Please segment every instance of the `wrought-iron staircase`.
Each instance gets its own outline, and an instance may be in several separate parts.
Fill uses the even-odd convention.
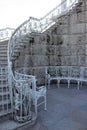
[[[61,16],[67,13],[75,7],[75,6],[78,2],[78,0],[74,0],[74,2],[63,11],[61,11],[61,6],[67,1],[65,0],[64,1],[50,12],[47,15],[40,19],[38,19],[31,17],[16,29],[12,35],[9,41],[8,48],[8,62],[9,82],[11,100],[12,101],[12,75],[14,76],[14,64],[15,60],[20,56],[21,49],[22,51],[25,45],[29,44],[30,40],[33,40],[34,37],[33,34],[38,34],[39,36],[46,32],[46,30],[47,30],[54,25],[55,25],[56,21]]]

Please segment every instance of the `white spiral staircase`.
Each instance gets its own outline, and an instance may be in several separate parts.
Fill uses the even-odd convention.
[[[24,47],[25,46],[30,43],[28,42],[33,39],[33,34],[36,34],[41,35],[52,26],[56,23],[56,19],[57,21],[59,16],[60,18],[60,16],[65,14],[71,10],[72,12],[72,10],[78,2],[78,0],[74,0],[74,2],[63,11],[61,11],[61,7],[64,3],[65,5],[66,0],[64,0],[64,1],[50,12],[47,15],[40,19],[38,19],[31,17],[17,28],[12,35],[9,41],[8,46],[8,74],[9,87],[10,95],[11,102],[11,106],[13,109],[12,105],[13,107],[13,91],[12,93],[13,89],[13,82],[15,82],[14,79],[14,64],[15,60],[20,56],[21,49],[22,51]],[[20,83],[20,80],[19,81]]]

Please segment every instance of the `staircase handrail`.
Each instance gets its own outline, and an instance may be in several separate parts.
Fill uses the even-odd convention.
[[[49,16],[51,16],[50,19],[51,20],[51,26],[52,24],[55,24],[55,20],[54,19],[56,19],[61,16],[65,14],[75,5],[76,2],[78,2],[78,0],[74,0],[74,2],[72,2],[72,4],[70,6],[66,7],[66,9],[64,10],[61,9],[61,7],[63,6],[63,4],[65,4],[65,3],[67,0],[65,0],[59,4],[58,6],[55,7],[55,8],[48,13],[43,17],[40,20],[42,24],[42,21],[44,21],[45,19],[47,19],[47,16],[49,18]],[[48,19],[48,22],[47,25],[46,24],[44,28],[42,28],[42,32],[46,30],[47,26],[49,27],[49,19]],[[58,8],[60,9],[59,12],[58,12]],[[55,15],[55,11],[57,14]],[[60,13],[58,14],[58,13]],[[57,12],[56,11],[57,11]]]
[[[56,10],[57,12],[58,8],[60,8],[61,10],[62,5],[67,1],[65,0],[57,6],[46,15],[40,19],[39,19],[32,17],[31,17],[23,23],[15,30],[10,39],[8,45],[8,49],[9,47],[8,52],[8,65],[11,57],[12,50],[11,52],[12,49],[13,51],[15,44],[18,45],[20,40],[22,39],[20,37],[24,35],[24,34],[26,35],[28,33],[32,33],[33,31],[36,32],[43,33],[48,27],[53,25],[55,22],[53,19]],[[58,17],[58,16],[62,15],[74,6],[77,1],[78,3],[78,0],[74,0],[74,2],[72,2],[72,4],[62,12],[61,11],[58,15],[58,11],[56,15],[57,19]],[[44,24],[43,21],[45,20],[48,20],[46,21],[45,22]],[[48,17],[49,19],[46,18]]]
[[[65,9],[67,10],[61,11],[60,10],[59,15],[57,9],[58,10],[59,7],[61,10],[62,5],[65,4],[66,0],[65,0],[57,6],[46,15],[40,19],[39,19],[32,17],[31,17],[19,26],[14,32],[11,37],[9,41],[9,45],[7,46],[9,46],[9,50],[13,50],[16,43],[16,45],[17,45],[21,39],[20,36],[21,38],[24,34],[26,35],[27,33],[36,32],[43,33],[48,28],[54,24],[55,24],[54,17],[56,17],[59,18],[57,17],[61,15],[62,15],[67,12],[67,11],[73,7],[78,0],[74,0],[74,2],[67,8]],[[55,12],[57,11],[57,13],[56,16],[55,16]],[[12,53],[12,51],[11,51],[7,53]],[[7,54],[10,56],[11,56],[11,54]]]
[[[36,23],[36,21],[40,23],[39,24],[43,23],[41,22],[45,20],[43,19],[47,19],[45,18],[50,15],[52,12],[52,15],[54,11],[55,13],[55,9],[56,10],[62,6],[67,0],[65,0],[62,2],[53,9],[43,17],[39,19],[37,18],[35,18],[30,16],[28,20],[27,20],[18,27],[14,32],[11,37],[12,40],[12,38],[17,32],[17,31],[21,30],[19,29],[25,25],[25,24],[29,23],[30,20],[34,20]],[[79,0],[74,0],[74,2],[67,8],[65,9],[68,10],[72,7],[73,7],[73,5]],[[64,12],[63,10],[62,13]],[[61,15],[61,12],[60,13]],[[52,17],[51,16],[51,18],[52,18]],[[53,21],[53,20],[52,19],[52,21]],[[38,31],[38,30],[37,29],[37,31]]]

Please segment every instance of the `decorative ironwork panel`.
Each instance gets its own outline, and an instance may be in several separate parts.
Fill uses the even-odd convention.
[[[8,81],[8,68],[7,67],[3,67],[1,68],[0,69],[0,116],[3,115],[7,114],[11,112],[12,112],[11,103],[10,97],[11,98],[10,96],[11,94],[9,90]]]

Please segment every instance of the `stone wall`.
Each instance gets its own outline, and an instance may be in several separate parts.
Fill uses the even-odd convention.
[[[62,44],[60,46],[60,59],[61,65],[67,65],[65,66],[70,65],[70,66],[74,65],[81,66],[86,66],[87,64],[87,1],[85,0],[83,0],[83,3],[81,4],[77,4],[77,6],[72,10],[70,12],[63,16],[59,18],[57,23],[55,24],[59,24],[59,27],[57,27],[57,32],[61,32],[60,33],[58,36],[61,34],[62,40]],[[80,10],[77,10],[78,9]]]
[[[87,66],[87,2],[86,0],[82,0],[83,2],[78,4],[71,10],[65,15],[63,15],[56,20],[56,24],[53,26],[43,34],[33,34],[33,38],[28,42],[30,43],[26,45],[22,51],[19,58],[15,61],[15,65],[18,67],[22,66],[23,68],[24,66],[25,70],[28,74],[35,74],[38,79],[38,84],[44,84],[45,74],[45,66],[57,66],[59,65],[70,66],[74,65],[79,66]]]

